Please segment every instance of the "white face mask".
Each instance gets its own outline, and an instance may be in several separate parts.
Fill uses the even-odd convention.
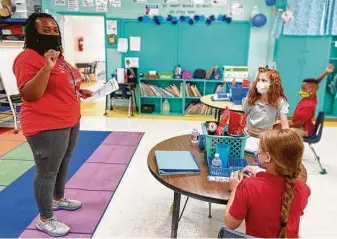
[[[258,93],[262,95],[267,93],[269,89],[270,83],[268,82],[258,82],[256,86],[256,88],[258,92]]]

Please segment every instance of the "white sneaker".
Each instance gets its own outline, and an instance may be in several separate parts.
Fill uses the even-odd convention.
[[[38,230],[48,234],[49,235],[55,237],[61,237],[66,235],[70,232],[70,228],[65,224],[61,222],[60,222],[55,216],[49,219],[48,219],[44,222],[39,218],[36,224],[36,227]]]
[[[53,209],[54,211],[58,210],[62,210],[73,211],[78,209],[81,208],[82,204],[81,202],[76,200],[72,200],[68,198],[63,198],[58,201],[54,200],[53,201]]]

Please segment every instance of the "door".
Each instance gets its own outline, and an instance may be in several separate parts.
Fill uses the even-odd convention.
[[[331,41],[332,40],[330,36],[324,37],[305,37],[305,48],[303,56],[304,62],[302,72],[302,79],[309,78],[316,78],[322,74],[326,68],[329,63],[329,57],[330,53]],[[326,91],[327,79],[325,78],[321,83],[319,87],[318,98],[318,103],[316,113],[323,110],[325,93]]]
[[[303,37],[285,36],[281,36],[279,40],[277,40],[275,48],[275,60],[277,69],[280,73],[283,87],[288,100],[289,106],[289,112],[288,116],[292,116],[297,104],[300,101],[299,92],[302,79],[302,65],[304,61],[303,56],[303,52],[305,48],[305,40]]]

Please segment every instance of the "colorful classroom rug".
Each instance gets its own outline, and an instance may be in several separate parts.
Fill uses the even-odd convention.
[[[91,238],[95,231],[134,154],[143,136],[143,133],[135,132],[81,131],[77,147],[74,152],[69,166],[69,170],[66,187],[66,196],[77,199],[83,202],[83,206],[80,210],[72,212],[60,211],[55,212],[55,215],[71,227],[71,232],[65,238]],[[0,129],[0,238],[45,238],[49,236],[40,232],[35,229],[35,221],[38,215],[38,210],[35,202],[33,188],[33,183],[35,168],[32,153],[27,142],[21,133],[14,135],[12,130]]]

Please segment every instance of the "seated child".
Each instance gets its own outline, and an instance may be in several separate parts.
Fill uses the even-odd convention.
[[[289,127],[287,118],[287,114],[289,111],[289,107],[288,103],[282,87],[282,83],[280,77],[279,72],[276,71],[267,67],[260,67],[257,78],[253,84],[249,92],[248,96],[243,105],[243,110],[247,116],[247,127],[249,135],[256,137],[258,137],[260,133],[272,128],[276,121],[279,116],[281,120],[281,125],[283,129],[287,128]]]
[[[265,172],[259,172],[255,174],[250,170],[251,176],[244,176],[246,171],[233,173],[230,178],[229,187],[231,191],[230,198],[226,207],[224,219],[226,227],[233,230],[238,228],[244,219],[246,226],[246,234],[260,238],[299,238],[299,231],[300,217],[302,216],[310,195],[310,188],[303,182],[301,182],[299,178],[304,147],[302,139],[294,130],[288,129],[271,129],[262,134],[256,158],[260,166],[266,170]]]
[[[309,136],[314,133],[314,125],[312,120],[315,116],[316,109],[317,103],[317,92],[319,84],[325,77],[325,76],[334,71],[334,65],[329,65],[326,70],[319,78],[315,79],[307,79],[303,80],[301,87],[300,95],[302,99],[298,104],[295,110],[292,121],[289,124],[291,128],[295,128],[299,135],[303,137]]]

